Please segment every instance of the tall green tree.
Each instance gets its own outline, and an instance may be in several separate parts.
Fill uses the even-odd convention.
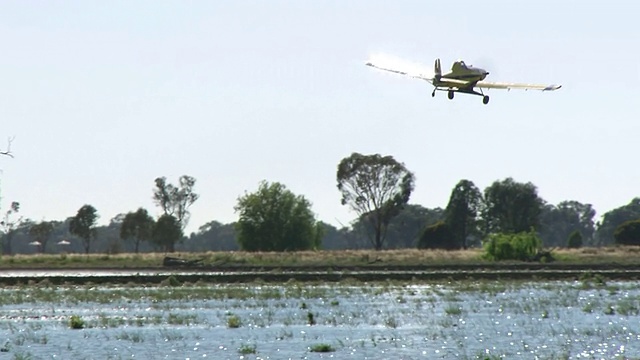
[[[183,233],[182,228],[177,218],[172,215],[167,214],[163,214],[157,220],[152,232],[152,241],[164,251],[167,252],[174,252],[176,243],[183,237]]]
[[[423,231],[417,244],[418,249],[442,249],[451,250],[460,248],[455,242],[451,240],[453,236],[450,226],[445,221],[440,221],[432,225],[426,227]]]
[[[96,224],[98,217],[97,211],[92,205],[83,205],[78,211],[75,217],[72,218],[69,224],[69,231],[82,239],[85,253],[88,254],[90,250],[91,242],[95,239],[97,234],[96,229]]]
[[[478,218],[483,206],[483,201],[482,194],[472,181],[463,179],[459,181],[452,191],[445,213],[445,221],[451,232],[452,248],[462,248],[466,249],[468,245],[469,236],[481,234],[478,227]]]
[[[484,190],[485,206],[483,212],[483,217],[486,233],[501,233],[510,234],[530,231],[532,228],[537,229],[544,202],[537,194],[537,188],[531,183],[521,183],[514,181],[511,177],[501,181],[496,181]]]
[[[120,228],[120,238],[124,240],[133,240],[135,248],[135,253],[139,253],[139,246],[142,241],[147,241],[151,239],[155,222],[153,218],[148,213],[146,209],[140,208],[135,212],[130,212],[125,215]]]
[[[624,245],[640,245],[640,219],[635,220],[627,221],[617,227],[614,233],[616,243]]]
[[[353,153],[339,163],[337,173],[337,187],[341,194],[341,201],[343,205],[347,205],[358,214],[358,218],[365,216],[366,221],[372,229],[370,240],[376,250],[381,250],[384,246],[390,221],[399,214],[402,209],[407,203],[414,188],[415,177],[404,164],[397,161],[392,156],[381,156],[380,154],[368,155]]]
[[[302,196],[294,194],[282,184],[277,182],[270,184],[264,180],[255,193],[248,193],[239,198],[235,209],[239,214],[239,219],[236,225],[238,243],[243,251],[289,251],[319,249],[322,235],[321,227],[311,209],[311,203]]]
[[[583,243],[583,238],[579,230],[574,230],[569,236],[567,242],[567,247],[570,248],[578,248],[582,247]]]
[[[539,233],[544,245],[548,247],[563,247],[567,245],[567,239],[573,231],[578,231],[581,235],[583,243],[591,244],[595,230],[594,219],[596,213],[591,204],[583,204],[577,201],[563,201],[557,205],[545,204],[542,209],[540,220]]]
[[[426,227],[434,224],[444,219],[444,210],[440,208],[426,208],[417,204],[406,204],[397,216],[393,217],[388,226],[386,240],[386,248],[390,249],[415,248],[421,235]],[[373,229],[370,225],[365,214],[352,224],[351,230],[349,235],[357,240],[356,244],[361,244],[358,248],[371,248],[372,244],[369,240],[373,235]]]
[[[195,177],[184,175],[179,178],[179,184],[176,186],[167,182],[165,177],[160,177],[155,179],[155,187],[153,193],[154,202],[162,209],[164,214],[174,216],[183,230],[186,226],[190,216],[189,208],[200,196],[192,191],[196,181]]]
[[[604,214],[601,223],[597,226],[596,237],[596,241],[597,245],[606,245],[614,243],[614,233],[617,227],[626,222],[638,219],[640,219],[640,198],[633,198],[629,204],[616,208]]]
[[[47,221],[42,221],[32,225],[29,230],[29,234],[33,240],[40,243],[40,249],[42,253],[46,251],[47,244],[49,240],[54,229],[54,223]]]
[[[0,222],[0,228],[3,234],[3,239],[2,246],[4,254],[12,254],[12,242],[15,230],[19,227],[22,222],[23,218],[21,216],[15,217],[15,215],[19,213],[20,209],[20,202],[13,201]]]

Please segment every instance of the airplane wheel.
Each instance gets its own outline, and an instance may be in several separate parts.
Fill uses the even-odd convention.
[[[435,97],[435,91],[432,92],[432,97]]]
[[[489,96],[485,96],[487,95],[483,96],[483,104],[485,104],[485,105],[489,103]]]
[[[450,100],[454,98],[454,91],[450,91],[452,90],[448,91],[448,97]]]

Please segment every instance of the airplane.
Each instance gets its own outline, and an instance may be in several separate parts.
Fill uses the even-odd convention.
[[[449,99],[453,99],[456,92],[481,96],[484,105],[488,104],[489,100],[489,96],[484,94],[483,89],[517,89],[530,90],[553,91],[561,88],[561,85],[547,85],[512,83],[507,83],[489,82],[483,81],[490,73],[483,69],[474,67],[470,65],[466,65],[464,61],[460,60],[454,62],[450,72],[442,75],[440,59],[436,59],[434,66],[434,76],[432,77],[419,73],[412,73],[410,70],[404,71],[376,65],[369,61],[365,65],[373,67],[382,70],[400,74],[427,81],[434,86],[432,97],[435,97],[436,91],[447,91]]]

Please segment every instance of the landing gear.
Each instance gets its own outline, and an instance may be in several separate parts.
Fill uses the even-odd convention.
[[[451,101],[454,97],[454,91],[450,90],[448,92],[448,97]]]
[[[436,89],[434,89],[432,93],[432,97],[435,97]]]
[[[482,100],[485,105],[489,103],[489,98],[490,100],[489,96],[485,95],[484,95]]]

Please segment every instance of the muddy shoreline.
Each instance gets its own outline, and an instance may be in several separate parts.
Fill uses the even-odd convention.
[[[508,264],[504,263],[488,264],[475,264],[406,266],[365,265],[361,266],[244,266],[233,265],[225,266],[175,267],[118,268],[103,267],[99,268],[34,268],[0,269],[0,285],[14,285],[40,283],[79,285],[84,284],[157,284],[165,282],[169,279],[182,283],[224,283],[279,282],[298,281],[302,282],[377,281],[395,281],[418,282],[422,281],[479,280],[576,280],[598,276],[610,280],[640,280],[640,268],[636,265],[610,264],[550,264],[528,263]]]

